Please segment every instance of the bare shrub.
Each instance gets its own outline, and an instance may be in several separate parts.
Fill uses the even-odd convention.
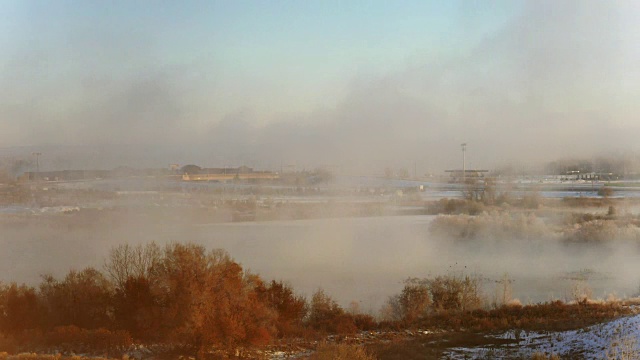
[[[402,313],[400,309],[399,300],[399,295],[395,295],[389,297],[386,302],[382,305],[379,311],[379,318],[384,322],[391,322],[398,321],[402,320]]]
[[[127,244],[123,244],[111,249],[108,257],[104,265],[105,270],[111,279],[117,287],[122,289],[129,278],[150,278],[153,267],[158,265],[162,255],[160,247],[154,243],[150,243],[145,245],[132,246]]]
[[[322,332],[344,334],[355,333],[357,329],[352,317],[345,313],[344,311],[330,296],[326,295],[323,289],[318,289],[313,295],[311,300],[309,317],[308,321],[308,325],[314,329]]]
[[[478,309],[482,306],[483,300],[481,289],[481,278],[465,275],[448,275],[437,277],[433,279],[423,279],[411,278],[406,280],[402,293],[391,297],[380,311],[384,320],[398,321],[402,320],[409,324],[413,323],[428,316],[433,312],[461,312]]]
[[[621,240],[640,241],[640,227],[631,222],[619,221],[608,219],[596,219],[576,224],[571,228],[566,230],[564,234],[564,239],[569,242],[580,243],[584,242],[591,243],[595,243],[606,242],[614,240]]]
[[[598,195],[606,198],[612,196],[614,192],[614,191],[611,187],[605,186],[603,186],[598,189]]]
[[[531,191],[521,199],[520,204],[521,207],[529,209],[535,209],[539,208],[542,203],[542,198],[538,190],[534,190],[532,191]]]
[[[405,280],[403,289],[397,300],[398,311],[401,318],[410,323],[425,315],[431,305],[431,297],[429,293],[428,281],[424,280],[411,278],[406,280]]]
[[[571,298],[578,303],[585,303],[592,298],[592,289],[585,280],[575,280],[571,286]]]
[[[481,282],[479,278],[466,275],[464,276],[446,275],[448,276],[439,276],[434,279],[427,281],[432,299],[432,306],[435,310],[456,311],[461,311],[477,309],[482,306],[481,286]]]

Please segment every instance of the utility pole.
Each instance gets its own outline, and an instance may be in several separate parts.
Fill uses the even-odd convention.
[[[462,181],[463,185],[466,184],[466,157],[465,159],[466,152],[467,143],[462,143],[461,145],[462,151]]]
[[[36,181],[39,180],[39,171],[40,173],[39,166],[39,158],[42,153],[40,152],[33,152],[32,155],[34,155],[36,158],[36,177],[35,179]]]

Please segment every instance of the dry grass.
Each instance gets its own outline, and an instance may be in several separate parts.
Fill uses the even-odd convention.
[[[392,342],[371,344],[366,347],[380,360],[432,360],[446,358],[444,354],[451,348],[462,347],[466,348],[473,347],[480,347],[512,344],[515,340],[505,339],[490,339],[481,334],[465,332],[447,332],[443,333],[433,333],[425,336],[409,339],[398,339]]]
[[[356,345],[346,344],[324,344],[319,346],[315,353],[308,358],[310,360],[375,360],[377,358],[366,351],[364,347]]]
[[[589,303],[585,302],[573,304],[567,304],[559,301],[540,304],[521,306],[517,305],[500,307],[492,310],[477,310],[460,313],[452,312],[439,312],[425,318],[418,325],[422,328],[448,329],[454,331],[466,330],[465,331],[483,332],[503,330],[517,328],[525,330],[548,331],[565,331],[585,327],[632,313],[632,310],[617,303]]]
[[[548,355],[544,353],[538,352],[537,352],[533,354],[532,353],[531,360],[560,360],[560,358],[558,355],[554,354],[550,354]]]
[[[5,352],[0,352],[0,360],[117,360],[117,359],[97,357],[73,356],[64,356],[60,354],[50,355],[46,354],[26,353],[22,353],[14,355],[10,355]],[[129,357],[124,356],[122,359],[126,359]]]
[[[367,348],[381,360],[441,359],[447,350],[457,347],[487,347],[500,346],[517,342],[513,339],[486,338],[484,334],[513,329],[519,329],[523,331],[562,331],[579,329],[629,314],[633,311],[617,302],[603,303],[591,303],[587,302],[568,304],[557,301],[548,303],[524,306],[518,305],[504,306],[489,311],[481,310],[462,312],[439,312],[426,317],[414,326],[421,329],[449,330],[442,332],[436,332],[416,337],[400,339],[386,343],[369,344]],[[533,359],[558,359],[557,355],[534,354]],[[485,358],[493,358],[490,352]],[[618,345],[617,350],[625,346]],[[381,325],[394,325],[390,323]]]

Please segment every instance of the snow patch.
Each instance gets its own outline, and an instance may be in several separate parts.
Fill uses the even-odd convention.
[[[538,332],[518,330],[511,330],[492,337],[498,339],[508,339],[517,341],[511,344],[492,347],[460,348],[453,348],[446,354],[446,358],[455,359],[478,359],[490,356],[497,358],[526,357],[537,352],[552,354],[574,358],[589,359],[600,359],[605,358],[619,347],[633,347],[636,352],[640,341],[640,315],[635,315],[622,318],[606,323],[591,326],[583,329],[558,332]]]

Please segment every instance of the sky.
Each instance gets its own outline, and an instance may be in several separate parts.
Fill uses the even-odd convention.
[[[385,167],[412,168],[415,163],[421,173],[459,167],[461,142],[468,143],[467,161],[470,167],[493,168],[506,163],[533,163],[574,156],[584,157],[640,151],[637,144],[640,85],[640,3],[633,1],[560,0],[462,1],[76,1],[0,0],[0,149],[42,149],[42,168],[107,168],[123,165],[147,167],[194,163],[204,166],[248,165],[260,168],[277,168],[283,163],[306,167],[328,166],[362,172],[381,172]]]

